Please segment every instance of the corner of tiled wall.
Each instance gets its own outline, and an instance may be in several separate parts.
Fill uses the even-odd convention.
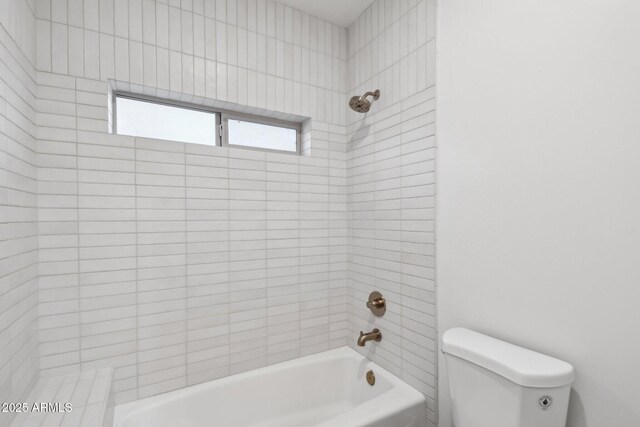
[[[382,92],[368,114],[347,111],[348,129],[349,283],[349,345],[389,370],[424,394],[427,401],[427,424],[434,427],[437,423],[435,301],[434,249],[435,165],[435,0],[392,1],[376,0],[348,29],[349,51],[349,97],[378,89]],[[379,290],[387,300],[388,308],[384,317],[374,317],[364,305],[371,290]],[[382,330],[384,339],[375,347],[355,347],[355,338],[360,330],[370,330],[375,326]]]
[[[10,2],[3,2],[0,11],[0,202],[3,214],[0,218],[0,319],[0,402],[18,402],[25,398],[30,388],[35,382],[38,370],[38,266],[36,119],[35,44],[35,2],[19,0]],[[7,426],[12,422],[13,414],[1,414],[0,426]]]

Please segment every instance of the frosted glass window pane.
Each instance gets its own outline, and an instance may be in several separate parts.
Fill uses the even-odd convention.
[[[209,145],[216,145],[217,138],[216,133],[216,115],[212,112],[201,111],[185,108],[126,98],[116,97],[116,119],[117,133],[121,134]]]
[[[297,152],[297,131],[294,129],[233,119],[228,119],[228,144],[245,146],[258,148]]]

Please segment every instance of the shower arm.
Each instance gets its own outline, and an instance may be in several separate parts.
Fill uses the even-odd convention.
[[[367,92],[359,98],[362,100],[363,100],[367,98],[369,96],[373,96],[373,99],[376,100],[379,98],[380,94],[380,90],[377,90],[372,92],[370,91]]]

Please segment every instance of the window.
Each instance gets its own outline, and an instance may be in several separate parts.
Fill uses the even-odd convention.
[[[264,149],[293,152],[297,152],[298,148],[297,144],[298,140],[298,129],[284,125],[267,124],[244,120],[237,118],[224,115],[223,123],[226,127],[226,144],[233,146],[240,146]]]
[[[217,135],[216,114],[212,112],[199,110],[120,96],[116,96],[116,127],[117,133],[121,134],[202,144],[216,145]]]
[[[114,96],[114,133],[184,142],[218,146],[225,145],[237,147],[293,153],[299,153],[300,141],[300,123],[277,120],[269,118],[219,110],[205,107],[142,96],[117,93]]]

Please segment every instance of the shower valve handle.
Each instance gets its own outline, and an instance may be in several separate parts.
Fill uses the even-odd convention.
[[[379,317],[383,316],[386,311],[386,303],[385,299],[380,292],[375,291],[370,294],[366,305],[371,311],[375,316]]]
[[[377,298],[373,300],[368,301],[366,305],[367,305],[368,308],[380,308],[384,307],[385,303],[385,302],[384,298],[380,297],[382,298]]]

